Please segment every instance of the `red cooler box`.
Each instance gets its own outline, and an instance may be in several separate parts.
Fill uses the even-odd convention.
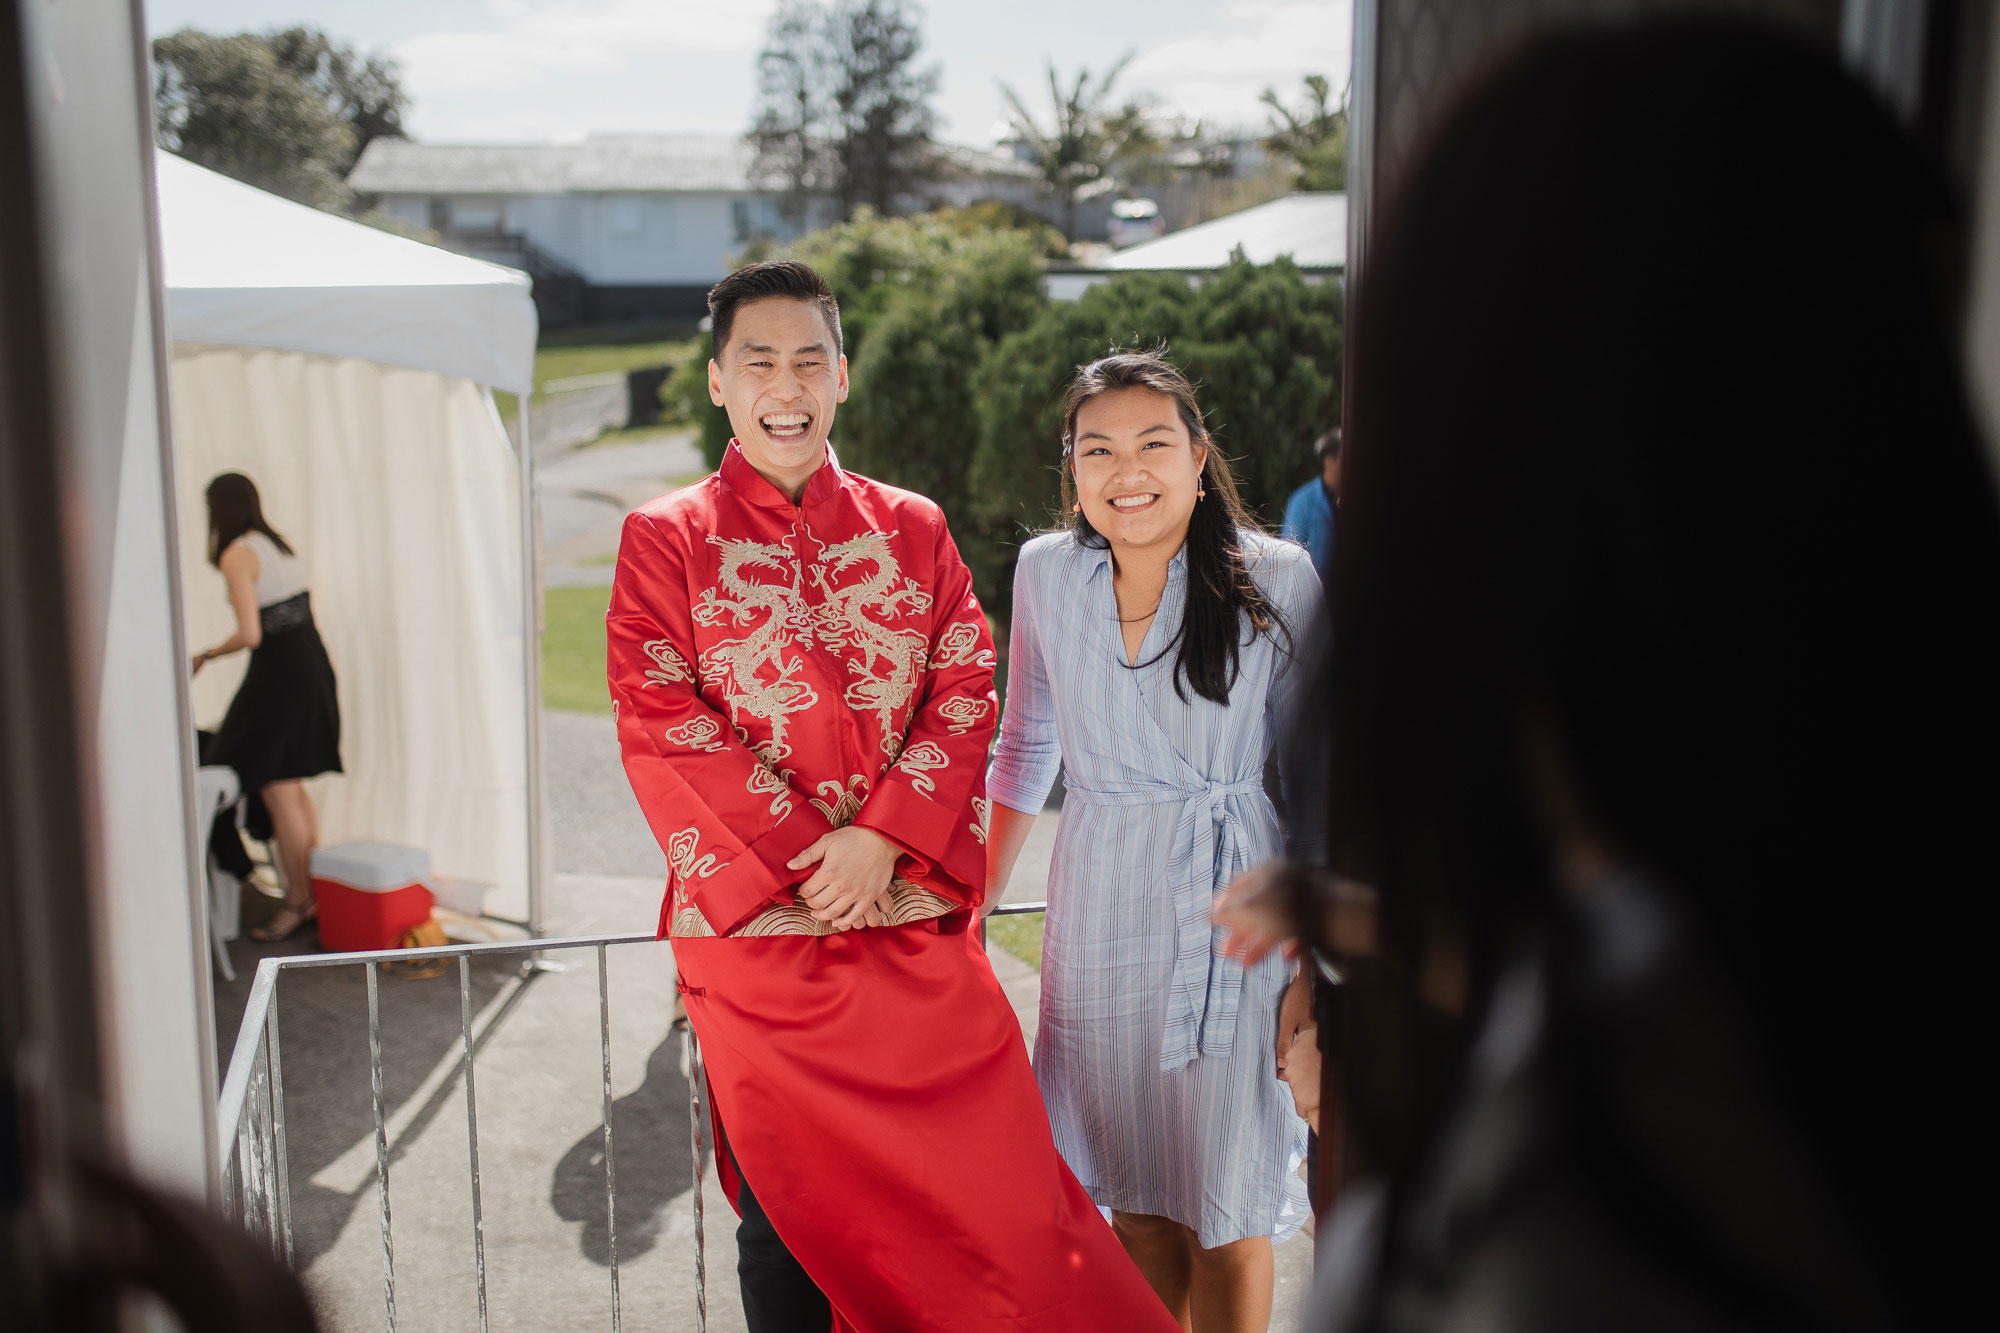
[[[428,885],[431,869],[427,851],[385,843],[351,841],[313,850],[310,865],[318,913],[320,939],[326,949],[344,952],[394,948],[400,935],[432,917],[434,896]]]

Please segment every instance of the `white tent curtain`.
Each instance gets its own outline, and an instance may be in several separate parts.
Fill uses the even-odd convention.
[[[338,677],[345,774],[315,783],[324,843],[362,837],[426,848],[439,875],[491,884],[486,911],[519,919],[527,915],[523,578],[518,464],[488,392],[470,381],[354,358],[176,342],[170,377],[188,634],[197,648],[226,638],[234,624],[221,575],[207,564],[205,484],[220,471],[242,471],[260,486],[268,519],[306,562],[316,619]],[[209,666],[194,683],[195,712],[201,726],[218,724],[247,663],[241,655]]]

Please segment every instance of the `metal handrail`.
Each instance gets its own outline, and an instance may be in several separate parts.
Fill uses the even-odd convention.
[[[646,932],[265,958],[258,964],[221,1092],[218,1119],[225,1210],[251,1231],[265,1233],[274,1253],[290,1265],[294,1258],[276,981],[284,970],[339,966],[365,966],[369,1015],[370,1080],[375,1132],[377,1192],[382,1233],[385,1327],[393,1333],[397,1323],[393,1232],[388,1190],[389,1158],[381,1056],[379,970],[382,964],[456,959],[461,1001],[461,1065],[466,1100],[474,1258],[481,1333],[489,1328],[469,963],[476,956],[522,956],[589,948],[597,952],[607,1229],[614,1333],[622,1322],[615,1214],[616,1197],[607,947],[656,942],[656,935]],[[702,1137],[705,1078],[699,1044],[690,1025],[682,1027],[689,1074],[698,1331],[707,1329]],[[1045,902],[996,905],[990,915],[1024,915],[1046,911]]]

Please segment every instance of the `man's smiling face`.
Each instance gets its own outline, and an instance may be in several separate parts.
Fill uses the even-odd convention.
[[[747,460],[758,472],[796,500],[806,483],[823,462],[837,404],[846,398],[848,387],[847,364],[835,348],[832,330],[814,301],[772,296],[741,305],[735,312],[727,343],[710,363],[711,400],[726,409],[736,438]]]

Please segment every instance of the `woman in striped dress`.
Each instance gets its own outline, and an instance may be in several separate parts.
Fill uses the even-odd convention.
[[[1157,354],[1117,353],[1082,369],[1065,402],[1064,487],[1071,525],[1027,543],[1017,564],[1005,715],[990,772],[989,904],[1001,891],[1061,763],[1066,793],[1052,865],[1035,1067],[1058,1147],[1182,1327],[1217,1333],[1266,1328],[1273,1298],[1272,1243],[1296,1232],[1308,1213],[1298,1169],[1307,1134],[1276,1069],[1279,1033],[1303,1020],[1305,994],[1281,958],[1246,969],[1214,947],[1210,903],[1237,874],[1285,851],[1262,773],[1305,672],[1294,668],[1294,647],[1317,612],[1320,589],[1307,552],[1252,527],[1184,376]]]

